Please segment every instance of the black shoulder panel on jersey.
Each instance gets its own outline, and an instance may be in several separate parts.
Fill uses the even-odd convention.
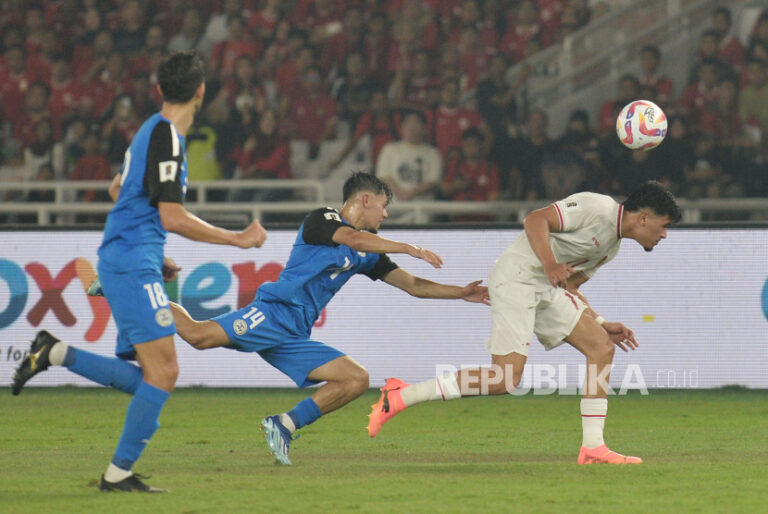
[[[156,206],[159,201],[178,203],[183,203],[183,188],[181,180],[181,169],[183,161],[183,154],[178,136],[168,122],[160,121],[154,128],[150,137],[148,146],[146,168],[144,179],[144,186],[149,195],[151,205]]]
[[[381,280],[390,272],[400,267],[395,263],[385,254],[380,254],[378,261],[372,269],[364,274],[372,280]]]
[[[333,240],[333,236],[338,229],[343,226],[351,226],[343,222],[342,218],[337,210],[329,207],[324,207],[313,211],[305,218],[302,236],[303,240],[308,244],[316,245],[339,246]]]

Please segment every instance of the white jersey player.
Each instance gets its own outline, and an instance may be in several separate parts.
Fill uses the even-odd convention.
[[[492,366],[466,369],[412,385],[395,378],[387,379],[379,401],[373,406],[367,431],[373,438],[388,420],[407,407],[428,400],[447,400],[483,394],[501,394],[510,392],[520,384],[533,332],[547,350],[567,342],[584,354],[587,361],[587,374],[581,406],[583,440],[578,459],[579,464],[604,463],[641,463],[641,458],[621,455],[608,449],[603,440],[603,429],[607,408],[608,381],[615,345],[625,351],[636,348],[638,344],[631,330],[620,322],[607,322],[591,308],[579,289],[599,268],[617,255],[622,239],[635,239],[647,252],[667,236],[667,227],[681,218],[680,210],[672,194],[657,182],[649,182],[636,189],[621,205],[608,196],[591,193],[578,193],[529,214],[524,221],[524,232],[504,251],[491,272],[489,286],[492,309],[491,335],[485,344],[492,358]]]

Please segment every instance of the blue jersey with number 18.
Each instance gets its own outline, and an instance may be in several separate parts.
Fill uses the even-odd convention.
[[[157,206],[159,202],[182,203],[187,190],[187,172],[184,139],[169,120],[158,113],[148,119],[138,131],[125,155],[121,179],[121,190],[116,204],[108,216],[102,243],[98,251],[100,266],[115,272],[143,269],[161,269],[167,232],[162,225]]]

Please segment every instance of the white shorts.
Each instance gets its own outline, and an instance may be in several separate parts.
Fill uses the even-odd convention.
[[[513,352],[528,356],[530,343],[534,332],[547,351],[560,345],[573,330],[587,306],[579,297],[562,288],[555,288],[548,284],[537,285],[509,280],[509,273],[494,269],[489,279],[489,290],[491,302],[492,320],[491,334],[485,345],[491,355],[505,355]]]

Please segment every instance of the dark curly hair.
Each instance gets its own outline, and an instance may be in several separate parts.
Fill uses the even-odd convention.
[[[649,181],[639,187],[629,194],[625,201],[621,203],[627,211],[637,212],[643,208],[651,209],[657,215],[669,217],[672,223],[679,222],[682,216],[680,209],[673,195],[667,188],[657,181]]]

